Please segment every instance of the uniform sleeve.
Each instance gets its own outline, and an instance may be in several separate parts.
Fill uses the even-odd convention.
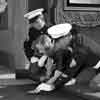
[[[35,49],[33,49],[31,48],[31,44],[32,44],[30,40],[28,41],[24,41],[24,50],[25,54],[29,61],[32,59],[30,58],[34,56],[39,58],[43,55],[41,54]]]
[[[56,53],[55,58],[56,58],[55,62],[56,60],[57,69],[62,72],[65,73],[67,73],[65,72],[69,69],[69,65],[71,61],[72,57],[72,53],[68,50],[61,50],[57,52]]]
[[[34,54],[34,50],[31,49],[31,45],[29,41],[24,41],[24,50],[25,54],[29,61],[30,61],[31,58]]]
[[[57,70],[61,71],[62,73],[64,71],[65,67],[65,62],[64,64],[65,58],[65,53],[62,49],[61,51],[56,52],[55,56],[55,60],[57,68]],[[66,58],[66,60],[67,60],[67,59]]]

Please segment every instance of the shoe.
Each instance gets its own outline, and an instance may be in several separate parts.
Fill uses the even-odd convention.
[[[72,78],[72,79],[63,85],[67,86],[74,85],[76,83],[76,79]]]

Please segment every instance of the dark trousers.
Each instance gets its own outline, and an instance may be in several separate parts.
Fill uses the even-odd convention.
[[[63,78],[65,77],[60,76],[56,81],[54,84],[57,90],[58,89],[59,89],[63,87],[65,83],[67,83],[71,78],[72,77]]]
[[[40,78],[43,74],[44,76],[45,70],[43,68],[39,68],[37,64],[37,63],[32,64],[31,62],[29,70],[23,69],[17,69],[16,72],[16,79],[33,79],[31,80],[39,82],[40,80]]]
[[[83,71],[82,70],[76,78],[77,82],[76,80],[77,84],[89,84],[90,80],[97,74],[97,70],[91,67],[87,67],[89,68],[85,68]]]
[[[61,87],[66,83],[72,78],[76,78],[77,79],[77,83],[86,83],[90,81],[92,77],[96,74],[96,70],[92,68],[93,66],[94,65],[95,65],[99,58],[98,57],[98,56],[93,53],[89,51],[88,53],[84,53],[83,51],[81,52],[77,52],[74,56],[75,59],[77,63],[77,66],[73,67],[75,68],[70,68],[64,71],[70,76],[67,78],[65,78],[61,77],[57,79],[59,80],[56,80],[55,85],[57,88]]]
[[[15,71],[16,75],[16,79],[29,79],[30,78],[29,75],[30,77],[30,72],[28,70],[22,69],[18,69]]]

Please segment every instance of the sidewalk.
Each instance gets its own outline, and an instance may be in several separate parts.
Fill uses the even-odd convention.
[[[71,91],[76,94],[83,97],[84,99],[89,100],[100,100],[100,91],[97,91],[92,89],[87,85],[89,84],[80,84],[82,85],[77,84],[79,85],[68,86],[64,87],[68,90]]]
[[[12,74],[12,78],[14,76],[13,73],[13,72],[6,68],[0,66],[0,75],[2,75],[3,77],[0,76],[0,86],[3,86],[8,85],[6,86],[11,85],[23,85],[32,84],[35,83],[31,80],[27,79],[17,79],[17,80],[14,78],[11,79],[9,76]]]
[[[88,84],[80,84],[82,85],[77,84],[79,85],[65,86],[64,88],[65,92],[67,90],[72,92],[76,94],[77,95],[81,96],[86,99],[89,100],[100,100],[100,92],[94,90],[89,87]],[[9,74],[13,73],[7,69],[2,69],[2,71],[0,67],[0,75],[4,75],[4,77],[0,77],[0,85],[2,89],[2,86],[12,86],[16,85],[14,86],[19,85],[29,85],[34,84],[36,83],[31,80],[27,79],[20,79],[18,80],[17,78],[17,80],[13,78],[14,79],[10,79],[9,76]],[[6,77],[8,74],[8,78]]]

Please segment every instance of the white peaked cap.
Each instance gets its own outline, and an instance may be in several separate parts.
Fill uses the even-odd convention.
[[[72,25],[68,23],[63,23],[65,24],[58,24],[53,26],[49,28],[48,29],[48,33],[51,37],[57,39],[55,38],[59,38],[68,34],[72,28]]]
[[[43,8],[39,8],[41,9],[37,9],[28,13],[27,12],[24,16],[24,18],[31,19],[39,15],[41,15],[44,10]]]

